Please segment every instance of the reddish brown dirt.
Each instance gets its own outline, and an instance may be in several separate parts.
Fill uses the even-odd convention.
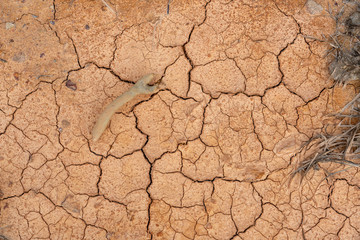
[[[313,171],[300,183],[298,176],[290,182],[290,175],[300,158],[293,156],[312,135],[324,131],[331,119],[327,116],[340,110],[355,94],[354,86],[334,87],[327,69],[330,59],[322,57],[329,44],[316,40],[334,31],[334,21],[327,12],[328,0],[260,0],[172,0],[167,14],[168,0],[140,1],[105,0],[108,6],[101,0],[11,0],[0,0],[0,239],[238,239],[360,239],[360,177],[358,169],[350,169],[325,180],[326,172],[338,170],[337,165],[322,165],[319,170]],[[129,89],[139,78],[148,73],[154,73],[162,89],[152,96],[142,96],[114,115],[108,128],[97,142],[92,142],[90,133],[97,117],[108,103]],[[331,0],[329,4],[334,11],[339,10],[340,5]]]

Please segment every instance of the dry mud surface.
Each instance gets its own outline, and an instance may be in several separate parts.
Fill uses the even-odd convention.
[[[358,169],[352,168],[324,180],[327,171],[339,170],[337,165],[324,165],[307,175],[300,185],[299,176],[290,181],[290,175],[299,159],[293,156],[302,144],[315,134],[325,130],[331,120],[327,115],[341,109],[355,94],[355,87],[335,88],[327,70],[330,59],[323,56],[329,44],[314,39],[333,32],[335,24],[327,12],[328,0],[265,0],[261,1],[239,0],[173,0],[168,6],[168,0],[140,1],[107,0],[108,7],[103,0],[0,0],[0,239],[274,239],[360,239],[360,174]],[[153,95],[139,97],[115,114],[110,125],[97,142],[92,142],[90,133],[97,117],[108,103],[129,89],[140,77],[154,72],[156,80],[161,80],[161,90]],[[332,10],[339,10],[341,4],[329,1]]]

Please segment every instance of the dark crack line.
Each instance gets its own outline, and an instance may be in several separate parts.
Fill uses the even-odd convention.
[[[56,12],[56,6],[55,1],[57,0],[53,0],[52,7],[53,5],[53,20],[56,20],[56,14],[57,10]]]
[[[77,62],[80,69],[84,68],[85,67],[80,64],[80,59],[75,43],[73,39],[72,40],[72,36],[71,38],[68,33],[66,33],[68,38],[71,40],[75,53],[77,57]],[[70,72],[69,70],[68,74]]]

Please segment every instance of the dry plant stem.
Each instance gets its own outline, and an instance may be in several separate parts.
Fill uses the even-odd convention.
[[[342,113],[352,105],[354,105],[355,101],[357,101],[360,97],[360,93],[359,93],[353,98],[355,99],[353,99],[343,107],[343,109],[339,112]]]
[[[104,0],[100,0],[104,3],[104,5],[110,9],[110,11],[112,11],[117,17],[117,14],[115,10]]]
[[[155,93],[158,89],[158,85],[151,86],[147,85],[150,83],[154,76],[153,74],[148,74],[143,77],[139,80],[136,83],[132,88],[118,97],[111,103],[107,106],[98,118],[96,123],[92,131],[92,137],[93,141],[97,141],[100,137],[106,128],[111,118],[116,111],[122,106],[131,100],[138,95],[143,94],[150,94]]]

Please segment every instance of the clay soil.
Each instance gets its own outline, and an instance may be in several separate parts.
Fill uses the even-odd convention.
[[[327,131],[332,120],[329,114],[339,111],[357,92],[353,86],[337,87],[329,75],[328,66],[332,56],[323,57],[330,44],[318,40],[334,31],[335,22],[326,10],[340,11],[341,2],[318,0],[233,0],[138,0],[0,0],[0,239],[268,239],[360,239],[360,172],[355,167],[326,178],[327,173],[343,169],[335,164],[324,164],[311,171],[300,182],[300,176],[289,177],[300,159],[297,153],[301,145],[315,134]],[[97,118],[106,105],[130,88],[139,78],[153,72],[162,89],[155,94],[140,96],[116,113],[101,138],[94,143],[90,134]]]

